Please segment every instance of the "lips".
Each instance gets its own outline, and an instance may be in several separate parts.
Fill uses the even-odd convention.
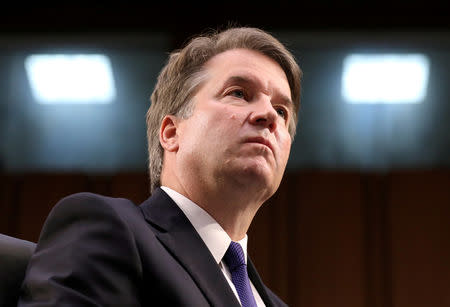
[[[245,143],[256,143],[261,144],[267,146],[273,153],[273,147],[270,141],[266,139],[263,137],[250,137],[245,140]]]

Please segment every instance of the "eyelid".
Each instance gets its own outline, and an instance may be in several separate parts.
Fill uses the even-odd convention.
[[[284,116],[284,120],[287,122],[290,115],[290,111],[288,107],[286,105],[282,104],[277,104],[273,105],[273,108],[277,111],[278,109],[282,109],[283,110],[285,114]]]
[[[225,96],[229,95],[234,92],[237,91],[242,91],[243,94],[245,99],[249,98],[248,97],[248,93],[246,89],[240,86],[232,86],[228,88],[227,88],[224,93]]]
[[[241,86],[230,86],[226,88],[225,92],[231,92],[236,90],[240,90],[244,91],[245,89]]]

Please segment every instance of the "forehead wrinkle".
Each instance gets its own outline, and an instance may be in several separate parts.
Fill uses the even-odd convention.
[[[255,78],[251,76],[249,76],[242,74],[236,74],[238,75],[233,75],[228,78],[225,82],[225,86],[228,86],[234,84],[243,84],[248,86],[252,86],[263,87],[261,82]]]

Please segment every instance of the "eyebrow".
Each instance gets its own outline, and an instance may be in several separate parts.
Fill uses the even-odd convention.
[[[232,84],[241,84],[249,86],[254,87],[255,85],[260,87],[263,88],[263,86],[260,81],[255,78],[251,76],[235,75],[237,76],[232,76],[227,79],[224,85],[224,89]],[[284,105],[285,105],[293,109],[294,109],[294,105],[291,99],[287,96],[280,93],[277,94],[277,95]]]

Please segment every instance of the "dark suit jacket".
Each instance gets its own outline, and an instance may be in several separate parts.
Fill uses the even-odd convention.
[[[138,207],[127,199],[111,198],[89,193],[74,194],[61,200],[51,212],[43,228],[36,250],[31,259],[22,288],[22,295],[18,306],[219,306],[240,306],[240,305],[214,258],[185,215],[164,191],[157,189],[152,196]],[[264,286],[253,265],[249,259],[248,269],[250,278],[267,306],[286,306],[283,302]]]
[[[31,242],[19,239],[2,234],[0,234],[0,307],[8,307],[17,306],[17,302],[19,295],[20,287],[24,277],[28,262],[35,248],[35,244]]]

